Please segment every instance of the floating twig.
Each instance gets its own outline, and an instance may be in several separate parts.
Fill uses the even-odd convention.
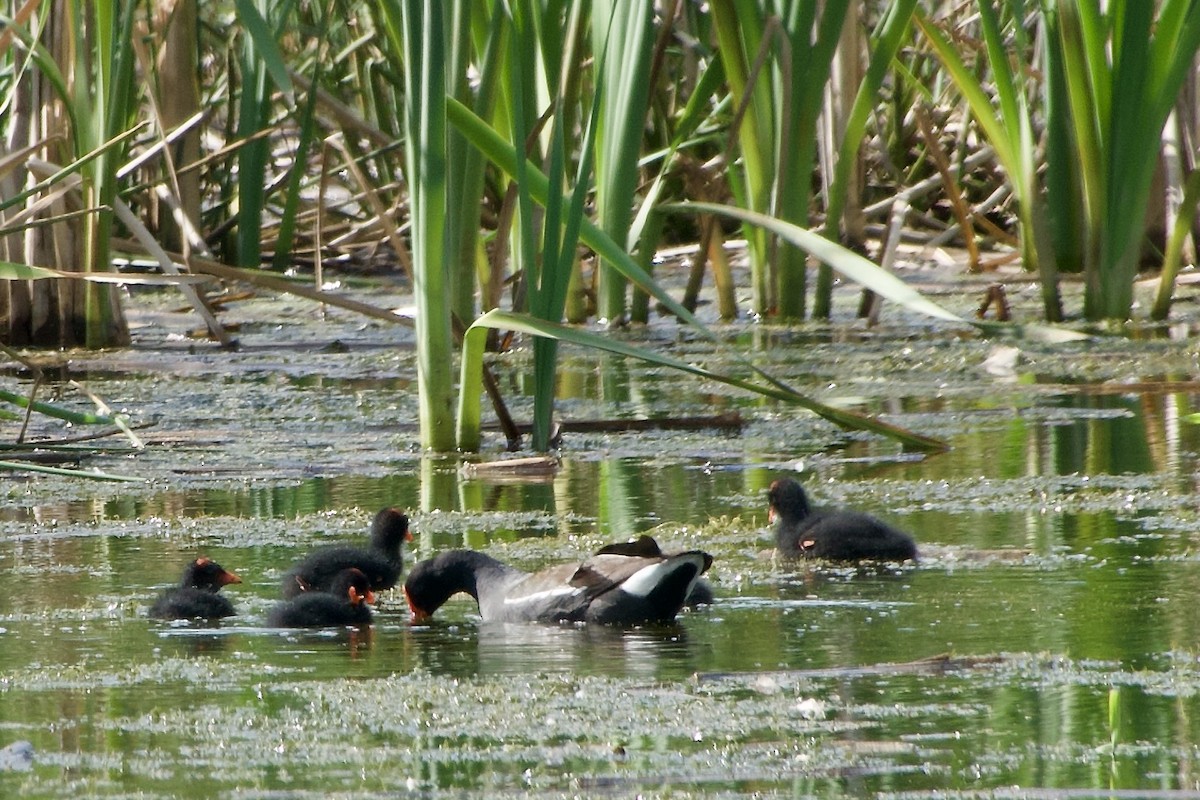
[[[477,463],[464,463],[460,469],[465,477],[485,478],[489,480],[530,481],[552,480],[561,465],[555,456],[532,456],[521,458],[505,459],[497,461]]]

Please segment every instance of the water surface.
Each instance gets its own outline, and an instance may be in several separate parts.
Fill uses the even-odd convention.
[[[847,434],[797,410],[606,357],[564,351],[559,414],[570,420],[739,412],[745,423],[740,433],[699,431],[569,435],[552,480],[512,483],[464,479],[457,459],[431,459],[414,448],[411,335],[335,317],[282,343],[270,327],[247,328],[241,354],[190,350],[146,333],[131,352],[83,356],[66,371],[141,419],[160,418],[143,453],[98,455],[90,465],[143,478],[136,486],[6,477],[0,504],[0,745],[25,738],[37,751],[31,770],[0,772],[0,796],[322,797],[372,793],[622,796],[967,796],[1016,786],[1035,791],[1195,790],[1200,714],[1197,427],[1185,421],[1200,396],[1186,342],[1106,338],[1077,349],[1028,344],[1015,374],[1000,379],[980,369],[991,343],[902,325],[849,338],[816,331],[732,331],[728,339],[796,386],[951,443],[948,453],[923,458],[870,435]],[[481,625],[469,601],[450,602],[429,625],[412,626],[399,593],[383,593],[370,629],[300,633],[264,627],[285,569],[312,546],[361,538],[374,511],[389,504],[411,511],[417,557],[466,545],[527,568],[578,558],[604,543],[651,531],[666,548],[704,547],[717,558],[710,576],[719,601],[666,627],[634,628]],[[796,473],[818,501],[867,510],[915,533],[924,551],[920,563],[861,570],[781,563],[770,557],[763,495],[772,478]],[[211,628],[147,621],[151,601],[200,552],[239,572],[246,582],[227,589],[240,614]],[[529,414],[525,355],[503,362],[500,378],[517,416]],[[719,359],[712,346],[655,328],[648,337],[681,358]],[[484,458],[500,458],[502,442],[491,433]]]

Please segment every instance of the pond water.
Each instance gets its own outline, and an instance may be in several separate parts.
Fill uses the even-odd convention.
[[[0,504],[0,742],[30,741],[33,765],[0,763],[0,797],[336,797],[366,792],[446,796],[1061,796],[1200,796],[1200,519],[1196,475],[1200,428],[1187,420],[1200,400],[1195,350],[1185,337],[1101,337],[1076,346],[1023,342],[1015,370],[995,377],[981,366],[998,343],[900,318],[879,331],[729,329],[725,350],[689,338],[667,322],[628,336],[686,358],[721,364],[734,349],[812,394],[948,441],[947,453],[919,457],[875,436],[847,434],[799,410],[601,355],[563,352],[559,412],[568,421],[738,412],[742,430],[567,434],[558,471],[546,480],[496,482],[463,477],[458,460],[423,456],[416,448],[411,332],[264,302],[245,311],[242,351],[230,354],[180,342],[168,314],[155,309],[132,351],[73,355],[58,377],[77,379],[142,423],[146,450],[97,453],[86,465],[143,479],[134,485],[5,474]],[[387,504],[409,509],[416,535],[409,558],[467,545],[531,570],[649,531],[667,548],[702,547],[714,555],[715,606],[682,615],[675,626],[634,628],[481,625],[470,602],[453,600],[428,625],[412,626],[400,593],[382,593],[370,629],[300,633],[265,627],[286,567],[316,545],[361,538],[374,511]],[[764,494],[771,479],[796,473],[820,502],[865,509],[915,533],[924,553],[918,564],[868,569],[789,564],[770,558]],[[199,552],[240,573],[245,583],[225,589],[240,614],[211,628],[148,621],[147,606]],[[514,414],[528,417],[528,355],[518,353],[495,364]],[[500,458],[501,442],[492,433],[485,458]],[[13,370],[3,380],[27,387],[27,377]],[[66,433],[44,420],[36,434]],[[90,406],[66,389],[63,404]]]

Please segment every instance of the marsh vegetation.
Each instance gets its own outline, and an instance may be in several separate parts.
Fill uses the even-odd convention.
[[[1197,416],[1196,293],[1175,271],[1188,262],[1195,201],[1190,93],[1200,14],[1192,4],[825,2],[258,3],[26,3],[6,18],[0,41],[0,276],[5,360],[0,394],[0,743],[30,741],[34,761],[0,759],[0,795],[333,797],[349,788],[430,796],[976,796],[979,792],[1194,793],[1198,747]],[[382,592],[369,629],[298,634],[266,625],[287,568],[318,545],[360,538],[381,506],[405,508],[417,537],[411,558],[468,546],[531,570],[649,531],[666,547],[711,551],[716,604],[664,627],[483,626],[467,603],[450,602],[432,625],[412,626],[401,596]],[[778,474],[796,474],[816,500],[863,509],[915,534],[924,555],[916,564],[868,571],[772,561],[764,492]],[[200,554],[236,571],[243,583],[224,589],[239,613],[212,627],[148,620],[152,602]],[[469,471],[526,445],[555,452],[540,474]],[[115,267],[150,284],[108,288]],[[44,269],[90,273],[93,280],[53,277]]]

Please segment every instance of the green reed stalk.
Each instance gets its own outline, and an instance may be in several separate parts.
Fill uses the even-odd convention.
[[[91,57],[90,66],[82,60],[75,67],[74,95],[68,100],[75,108],[72,135],[77,153],[92,152],[133,126],[132,114],[134,53],[131,44],[135,3],[100,2],[74,4],[74,19],[80,23],[72,27],[77,55],[80,59]],[[85,206],[96,211],[84,218],[83,242],[85,271],[105,271],[109,270],[114,201],[118,188],[117,170],[123,161],[125,147],[119,146],[104,149],[81,168]],[[88,281],[84,286],[84,329],[82,339],[89,348],[128,344],[128,332],[117,296],[110,287]],[[90,40],[85,31],[89,29],[93,32]]]
[[[404,59],[404,104],[403,125],[407,146],[405,152],[410,209],[416,325],[417,361],[421,447],[443,453],[454,448],[453,402],[454,390],[452,373],[453,357],[450,302],[445,255],[447,251],[446,116],[445,40],[446,34],[442,0],[406,0],[394,9],[385,4],[388,34]]]
[[[1190,234],[1193,220],[1200,202],[1200,170],[1192,171],[1186,181],[1184,194],[1164,253],[1158,288],[1150,316],[1155,320],[1164,320],[1168,318],[1176,278],[1180,269],[1184,242]]]
[[[1045,85],[1042,102],[1046,127],[1044,161],[1045,209],[1048,246],[1044,250],[1044,258],[1053,258],[1055,267],[1059,272],[1080,273],[1084,270],[1086,244],[1083,181],[1079,171],[1083,164],[1074,155],[1076,133],[1072,130],[1070,96],[1067,86],[1066,66],[1062,48],[1057,45],[1061,36],[1057,14],[1045,14],[1041,17],[1044,28],[1044,36],[1050,46],[1045,48]]]
[[[294,159],[283,204],[271,267],[281,272],[287,269],[292,260],[292,245],[294,240],[297,215],[300,207],[303,183],[308,177],[308,167],[311,148],[316,137],[316,110],[319,90],[325,70],[325,59],[328,42],[329,20],[333,10],[317,3],[313,10],[318,14],[315,53],[312,68],[313,74],[304,104],[298,111],[298,132]],[[320,264],[323,253],[318,249],[314,254],[314,264]]]
[[[719,137],[720,121],[714,118],[724,110],[724,102],[712,107],[711,98],[719,93],[725,81],[724,69],[720,59],[710,59],[703,73],[690,89],[691,93],[686,104],[676,120],[657,172],[645,191],[630,231],[630,238],[639,241],[639,259],[644,267],[652,262],[654,255],[652,248],[660,237],[655,228],[661,227],[661,220],[654,222],[655,217],[662,217],[655,211],[668,181],[675,170],[678,153]],[[717,293],[720,315],[723,320],[732,320],[738,315],[732,276],[727,259],[711,259],[701,252],[697,264],[709,263]],[[686,308],[695,309],[695,297],[699,290],[700,274],[694,274],[684,301]],[[633,320],[643,322],[648,318],[648,296],[640,292],[636,302],[647,306],[645,315],[639,319],[640,309],[634,308]],[[713,199],[709,197],[694,197],[690,199]],[[706,244],[702,233],[702,247]]]
[[[535,203],[530,176],[534,168],[529,165],[523,145],[512,147],[519,213],[517,220],[519,242],[525,273],[530,315],[557,324],[563,317],[586,199],[589,192],[599,103],[596,95],[581,144],[573,189],[568,197],[564,196],[567,167],[567,132],[563,113],[554,113],[550,133],[548,183],[554,190],[545,195],[539,244]],[[536,42],[533,36],[533,20],[540,18],[533,0],[523,0],[512,5],[509,48],[516,58],[510,71],[514,143],[524,143],[538,122],[537,111],[527,105],[528,87],[535,79]],[[534,407],[532,425],[533,449],[544,452],[549,446],[556,384],[557,340],[541,337],[534,340]],[[555,103],[559,112],[563,108],[565,83],[557,85]],[[567,80],[565,71],[559,79]]]
[[[447,129],[447,191],[450,207],[447,223],[447,244],[446,261],[450,274],[450,301],[452,310],[464,322],[473,319],[475,314],[476,267],[479,255],[480,219],[485,182],[485,160],[455,129]],[[458,2],[451,5],[447,92],[459,101],[470,105],[478,116],[490,118],[498,91],[502,43],[508,22],[505,15],[481,2]],[[478,42],[478,81],[474,90],[468,79],[472,42]]]
[[[0,389],[0,402],[10,403],[21,408],[29,408],[41,414],[60,419],[75,425],[114,425],[116,422],[113,416],[86,412],[78,412],[48,403],[37,401],[31,401],[28,397],[6,390]]]
[[[106,473],[94,472],[90,470],[76,469],[70,469],[33,464],[28,461],[16,461],[0,460],[0,471],[24,473],[31,473],[97,481],[140,483],[145,479],[137,477]]]
[[[818,3],[800,3],[780,4],[782,32],[786,44],[779,56],[774,101],[778,107],[776,173],[773,189],[775,199],[774,216],[805,228],[809,225],[809,210],[811,203],[819,117],[825,103],[826,89],[843,26],[847,23],[850,0],[831,0],[824,5],[818,18]],[[783,243],[775,249],[776,317],[783,322],[804,319],[806,303],[807,253]],[[826,307],[820,310],[826,318],[830,310]]]
[[[66,117],[60,123],[68,141],[56,144],[58,156],[72,160],[49,175],[30,169],[39,180],[23,189],[10,191],[0,202],[0,211],[23,204],[33,212],[31,198],[79,188],[83,212],[60,216],[54,224],[70,231],[73,243],[51,252],[30,241],[10,252],[30,261],[58,257],[71,276],[52,270],[40,270],[44,274],[19,274],[24,271],[39,272],[39,268],[6,262],[0,269],[5,280],[26,280],[39,277],[71,277],[83,272],[83,281],[63,281],[30,283],[26,296],[38,304],[40,320],[21,319],[23,310],[9,305],[9,333],[37,345],[61,346],[83,343],[94,348],[127,344],[129,337],[119,297],[110,280],[113,211],[120,183],[120,172],[130,140],[142,131],[131,110],[139,89],[132,78],[134,55],[130,42],[135,7],[111,3],[64,3],[54,11],[65,16],[57,22],[64,34],[45,47],[38,40],[38,34],[13,23],[6,31],[22,42],[29,57],[19,72],[19,82],[43,78],[54,95],[40,98],[45,110],[60,100]],[[5,159],[0,171],[6,173],[42,149],[43,142],[16,151]],[[13,82],[2,99],[4,110],[11,113],[17,94],[29,88]],[[16,296],[11,286],[2,286],[0,291],[10,292],[9,302]],[[53,221],[41,214],[36,223]]]
[[[718,0],[712,4],[718,46],[734,99],[742,112],[735,134],[743,169],[730,182],[743,190],[735,193],[746,208],[807,227],[812,196],[818,124],[835,53],[851,0],[830,0],[821,6],[816,3],[760,3],[753,0]],[[782,322],[804,318],[806,309],[807,255],[786,244],[772,244],[762,227],[743,227],[748,242],[756,314],[774,313]]]
[[[593,52],[598,60],[596,83],[601,98],[597,132],[596,173],[596,221],[616,241],[630,247],[628,239],[633,216],[634,197],[639,181],[639,161],[650,94],[649,76],[654,41],[653,4],[642,0],[594,0],[592,7]],[[611,265],[601,259],[597,303],[599,317],[609,320],[621,320],[627,312],[627,282]]]
[[[1132,212],[1148,208],[1163,127],[1200,46],[1200,6],[1188,0],[1165,0],[1161,3],[1123,3],[1103,13],[1097,0],[1064,0],[1055,7],[1072,125],[1084,199],[1086,243],[1084,315],[1089,319],[1127,320],[1133,307],[1133,287],[1142,251],[1145,228],[1145,214]]]
[[[238,0],[237,7],[245,31],[239,56],[240,88],[236,134],[245,143],[238,151],[237,209],[238,223],[235,237],[236,263],[243,267],[259,267],[261,262],[261,232],[266,199],[267,163],[270,157],[269,142],[265,137],[253,137],[269,123],[271,106],[267,67],[264,55],[271,37],[265,21],[270,10],[268,0]]]
[[[715,0],[711,5],[713,26],[717,36],[718,49],[734,104],[744,110],[730,136],[735,136],[741,157],[741,170],[727,163],[730,185],[741,206],[763,212],[769,209],[772,177],[775,167],[772,156],[775,147],[772,137],[774,125],[771,93],[767,82],[751,71],[752,63],[760,48],[766,25],[764,15],[753,0]],[[769,260],[767,237],[762,230],[747,226],[743,228],[750,260],[753,306],[755,314],[766,315],[774,304],[774,295],[770,285]]]

